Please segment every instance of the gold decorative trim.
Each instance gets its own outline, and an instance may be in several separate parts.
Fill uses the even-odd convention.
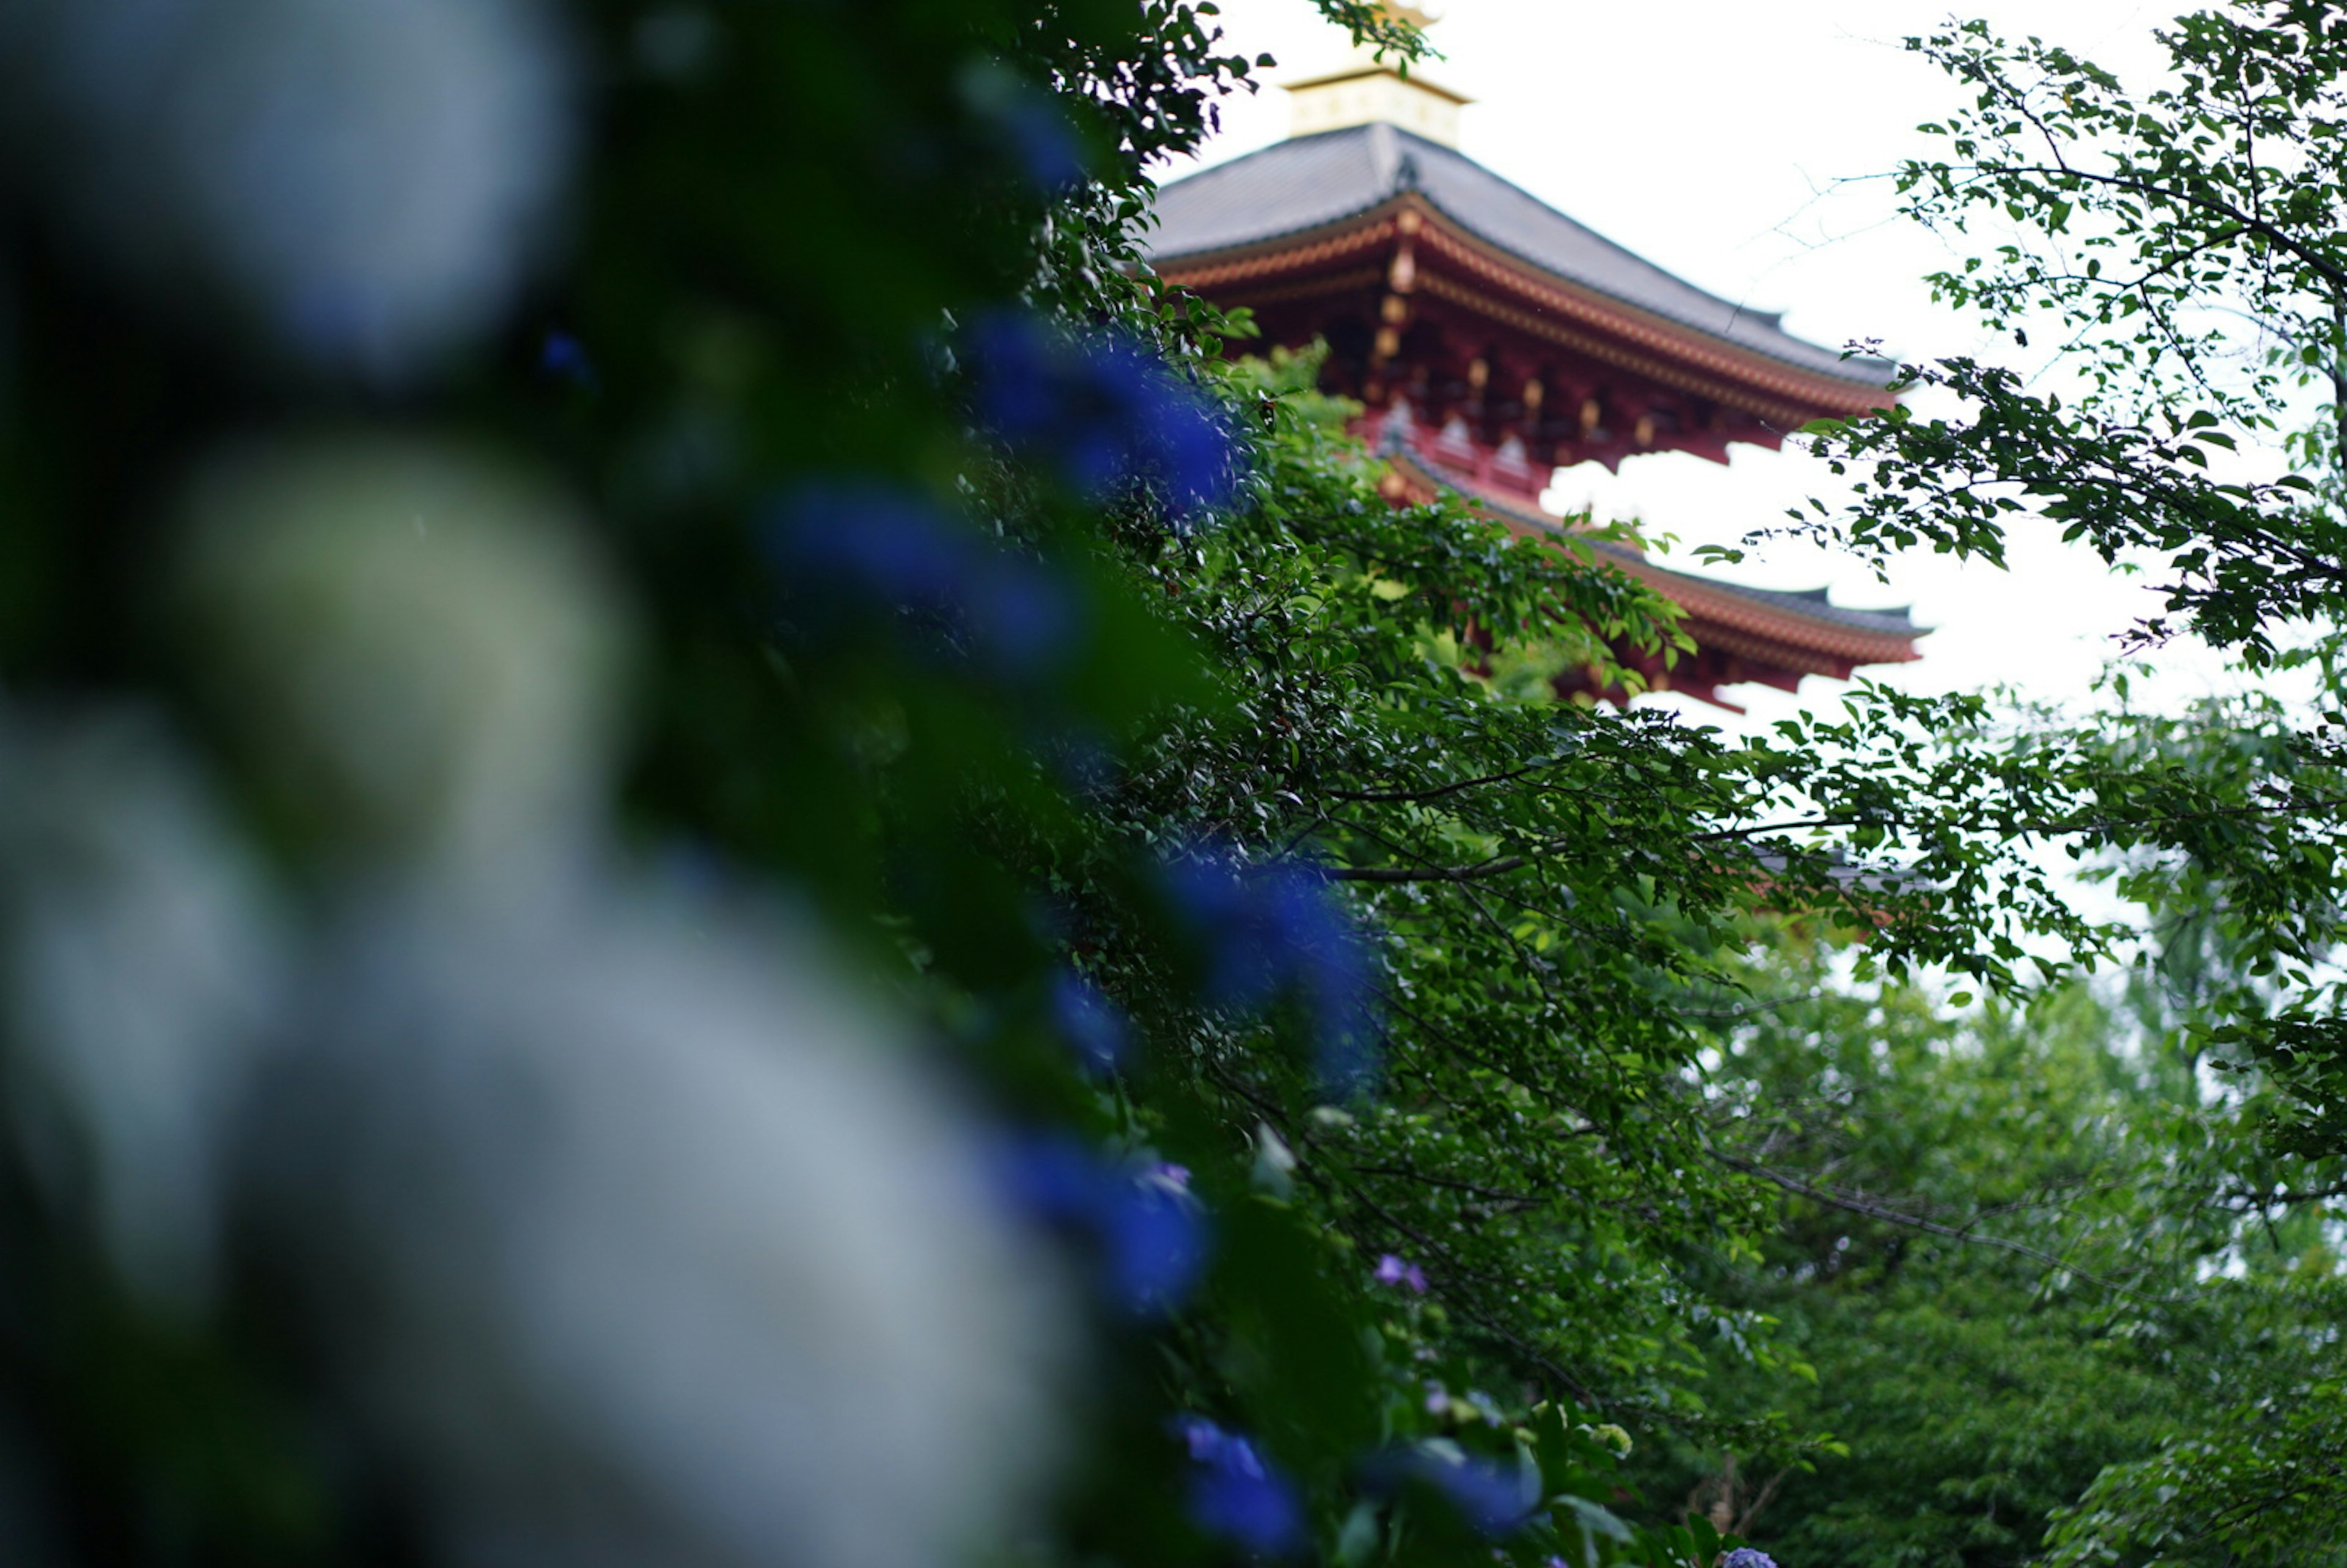
[[[1322,275],[1290,283],[1247,291],[1243,297],[1235,299],[1232,303],[1252,307],[1322,294],[1337,294],[1376,288],[1384,282],[1384,272],[1381,268],[1373,267]]]
[[[1292,246],[1277,241],[1257,241],[1240,249],[1232,261],[1206,265],[1175,264],[1157,270],[1167,282],[1194,289],[1277,272],[1296,271],[1379,247],[1395,237],[1394,225],[1380,214],[1372,214],[1372,220],[1360,228],[1343,230],[1310,245]]]

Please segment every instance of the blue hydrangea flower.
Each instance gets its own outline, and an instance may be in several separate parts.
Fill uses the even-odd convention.
[[[1756,1548],[1739,1547],[1727,1553],[1721,1561],[1721,1568],[1778,1568],[1772,1557]]]
[[[549,378],[568,381],[590,388],[597,384],[598,377],[583,343],[576,335],[556,330],[547,334],[542,343],[539,358],[539,371]]]
[[[1263,1460],[1248,1440],[1227,1432],[1203,1417],[1191,1416],[1178,1419],[1174,1427],[1194,1466],[1189,1498],[1190,1515],[1200,1529],[1258,1554],[1282,1554],[1299,1548],[1306,1537],[1301,1501],[1287,1480]]]
[[[1053,1024],[1084,1065],[1097,1072],[1111,1072],[1119,1067],[1129,1053],[1132,1038],[1131,1025],[1120,1009],[1088,981],[1071,970],[1061,970],[1051,981],[1050,1003]]]
[[[1368,1479],[1372,1486],[1389,1488],[1413,1481],[1438,1491],[1473,1530],[1492,1538],[1507,1535],[1527,1524],[1541,1510],[1542,1495],[1537,1470],[1516,1463],[1505,1464],[1464,1451],[1449,1440],[1435,1440],[1380,1458],[1368,1467]],[[1438,1400],[1430,1396],[1429,1408],[1433,1409]]]
[[[1235,480],[1235,448],[1212,406],[1141,344],[1121,338],[1078,340],[1051,331],[1029,316],[999,314],[981,319],[969,330],[968,355],[977,420],[1015,450],[1044,464],[1077,493],[1096,500],[1136,485],[1155,492],[1176,518],[1185,522],[1227,499]]]
[[[795,603],[815,619],[834,618],[855,606],[887,609],[909,619],[953,659],[999,677],[1027,680],[1045,674],[1071,656],[1081,633],[1081,607],[1064,581],[1043,566],[981,539],[917,495],[878,484],[850,482],[805,485],[779,504],[767,533],[768,553]]]
[[[1102,1227],[1109,1285],[1112,1296],[1136,1314],[1149,1315],[1171,1310],[1190,1295],[1203,1275],[1209,1255],[1203,1211],[1183,1184],[1153,1172],[1137,1178],[1127,1178],[1111,1196]]]
[[[1332,1088],[1357,1090],[1373,1069],[1369,999],[1373,971],[1368,948],[1321,876],[1306,867],[1281,866],[1239,874],[1215,858],[1201,854],[1173,864],[1166,871],[1168,899],[1202,948],[1205,971],[1202,999],[1210,1006],[1241,1011],[1257,1010],[1285,994],[1301,1001],[1312,1020],[1320,1075]]]
[[[1063,116],[1047,102],[1023,97],[1002,107],[996,118],[1006,142],[1030,180],[1046,194],[1061,194],[1083,182],[1086,172],[1079,143]]]
[[[963,71],[959,86],[966,102],[988,125],[997,143],[1037,189],[1049,195],[1061,195],[1083,181],[1087,172],[1081,147],[1067,118],[1046,91],[997,63],[980,60]]]
[[[1050,1135],[1018,1142],[1007,1152],[1006,1178],[1016,1203],[1039,1219],[1080,1233],[1098,1255],[1102,1289],[1122,1309],[1140,1317],[1159,1317],[1178,1307],[1200,1282],[1211,1252],[1204,1207],[1187,1191],[1187,1173],[1161,1163],[1137,1167],[1107,1160],[1069,1135]]]
[[[1504,1466],[1481,1457],[1471,1457],[1463,1463],[1452,1463],[1429,1457],[1416,1468],[1419,1475],[1443,1493],[1471,1527],[1490,1537],[1509,1534],[1529,1522],[1540,1506],[1541,1497],[1537,1481],[1516,1465]]]

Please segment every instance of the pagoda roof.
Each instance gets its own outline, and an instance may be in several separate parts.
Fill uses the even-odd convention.
[[[1788,675],[1817,674],[1846,679],[1855,666],[1911,661],[1920,657],[1913,644],[1932,629],[1915,624],[1908,609],[1862,610],[1832,604],[1828,589],[1788,590],[1758,589],[1655,565],[1633,545],[1583,535],[1576,540],[1604,560],[1650,586],[1686,612],[1698,643],[1732,652]],[[1519,533],[1564,538],[1573,531],[1565,519],[1499,496],[1397,441],[1388,441],[1382,455],[1419,495],[1440,489],[1457,494]]]
[[[1888,361],[1843,355],[1782,331],[1778,313],[1755,311],[1701,290],[1591,230],[1456,150],[1390,124],[1372,123],[1295,138],[1170,183],[1156,193],[1157,227],[1143,241],[1151,263],[1160,268],[1227,251],[1259,250],[1366,215],[1413,192],[1454,224],[1535,272],[1627,305],[1714,340],[1862,392],[1876,402],[1894,368]]]

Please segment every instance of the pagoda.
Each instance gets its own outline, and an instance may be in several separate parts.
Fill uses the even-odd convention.
[[[1557,466],[1679,450],[1725,463],[1732,442],[1773,448],[1811,419],[1856,415],[1891,404],[1889,363],[1843,355],[1783,332],[1778,318],[1715,297],[1620,247],[1465,157],[1456,147],[1466,97],[1359,49],[1342,68],[1291,86],[1294,122],[1287,140],[1162,187],[1148,253],[1158,273],[1225,307],[1248,307],[1272,345],[1328,344],[1321,387],[1364,405],[1355,429],[1389,460],[1385,493],[1399,504],[1452,491],[1519,533],[1558,536],[1571,525],[1540,505]],[[1668,668],[1655,656],[1627,656],[1650,684],[1729,707],[1717,689],[1749,681],[1792,692],[1805,674],[1846,679],[1860,666],[1914,661],[1923,630],[1902,610],[1857,610],[1831,604],[1825,591],[1773,592],[1655,566],[1635,548],[1591,538],[1602,556],[1676,603],[1697,650]],[[1574,673],[1559,689],[1620,697]]]

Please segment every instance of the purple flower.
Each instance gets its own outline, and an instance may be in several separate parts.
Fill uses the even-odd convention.
[[[1358,1089],[1373,1070],[1368,999],[1372,972],[1369,949],[1322,877],[1307,868],[1279,865],[1239,874],[1216,858],[1197,854],[1173,864],[1166,872],[1169,900],[1199,947],[1204,962],[1203,997],[1208,1005],[1240,1011],[1255,1011],[1285,994],[1301,1002],[1312,1020],[1319,1074],[1334,1089]]]
[[[1422,1295],[1427,1291],[1427,1282],[1421,1268],[1414,1263],[1408,1263],[1397,1255],[1386,1254],[1379,1258],[1373,1276],[1378,1283],[1390,1286],[1406,1284],[1413,1293]]]
[[[917,495],[869,482],[804,485],[779,505],[767,533],[768,553],[796,608],[818,623],[859,607],[894,611],[925,632],[932,644],[954,661],[999,677],[1030,680],[1064,662],[1081,640],[1081,607],[1061,579],[1043,566],[981,539]]]
[[[1069,1135],[1058,1134],[1020,1141],[1010,1147],[1005,1163],[1007,1184],[1017,1204],[1043,1222],[1076,1232],[1097,1256],[1101,1287],[1120,1308],[1136,1316],[1155,1317],[1174,1310],[1195,1287],[1209,1258],[1209,1239],[1204,1211],[1182,1184],[1167,1179],[1159,1166],[1139,1168],[1107,1161]]]
[[[1102,1073],[1112,1072],[1125,1060],[1131,1047],[1131,1028],[1121,1010],[1088,981],[1071,970],[1061,970],[1051,981],[1050,1003],[1053,1024],[1088,1068]]]
[[[969,329],[969,356],[977,419],[1015,450],[1043,463],[1077,493],[1095,501],[1133,485],[1148,488],[1184,522],[1226,499],[1235,483],[1235,448],[1213,408],[1153,354],[1122,337],[1081,340],[1053,333],[1028,316],[999,314],[980,320]]]
[[[1728,1553],[1721,1561],[1720,1568],[1778,1568],[1774,1559],[1767,1553],[1752,1547],[1739,1547]]]
[[[1227,1440],[1221,1429],[1214,1422],[1203,1417],[1191,1415],[1176,1418],[1171,1424],[1174,1433],[1184,1440],[1192,1461],[1207,1462],[1214,1458]]]
[[[1304,1542],[1303,1507],[1291,1483],[1261,1458],[1248,1440],[1228,1433],[1203,1417],[1190,1416],[1178,1419],[1173,1426],[1195,1467],[1189,1493],[1190,1515],[1200,1529],[1259,1554],[1281,1554],[1294,1550]]]

